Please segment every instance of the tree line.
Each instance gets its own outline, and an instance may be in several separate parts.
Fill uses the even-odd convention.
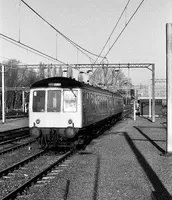
[[[17,88],[22,88],[20,87],[28,88],[35,82],[45,78],[58,76],[62,76],[62,67],[56,68],[56,67],[52,65],[48,65],[48,66],[41,62],[37,68],[24,66],[23,65],[21,66],[19,61],[15,59],[11,59],[6,62],[3,63],[5,67],[5,86],[6,90],[5,95],[5,101],[7,110],[9,110],[18,109],[22,107],[22,90],[18,90]],[[102,87],[114,91],[118,90],[118,88],[123,86],[126,85],[131,86],[131,80],[126,78],[123,72],[119,69],[117,73],[114,69],[109,69],[105,66],[103,67],[95,70],[91,75],[89,79],[90,84]],[[68,71],[68,76],[72,77],[72,73],[73,73],[71,68],[69,68]],[[28,94],[30,93],[25,92],[25,99],[27,103],[28,101]],[[2,76],[0,76],[0,86],[1,88],[2,80]],[[13,90],[7,89],[8,88],[13,88]],[[82,77],[79,78],[82,80]],[[0,101],[1,101],[1,97],[0,97]],[[1,96],[1,92],[0,95]],[[1,106],[1,102],[0,103]]]
[[[33,67],[21,66],[19,61],[14,59],[12,59],[5,62],[3,64],[5,67],[5,74],[4,72],[5,80],[5,103],[6,103],[5,107],[9,110],[18,109],[22,107],[22,90],[19,90],[19,88],[28,88],[35,82],[48,77],[54,76],[58,76],[59,74],[59,70],[57,71],[56,67],[51,67],[51,66],[47,68],[45,64],[41,63],[39,65],[36,69]],[[28,92],[25,92],[25,99],[27,103],[28,101]],[[0,87],[2,87],[2,77],[0,73]],[[1,105],[1,97],[0,99],[0,107]],[[2,95],[0,91],[0,98],[1,96]],[[12,88],[14,89],[9,89]]]

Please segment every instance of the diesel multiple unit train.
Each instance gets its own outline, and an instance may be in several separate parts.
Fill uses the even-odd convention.
[[[95,87],[85,83],[77,81],[74,79],[63,77],[52,77],[37,82],[32,85],[30,89],[29,106],[29,123],[30,131],[31,135],[39,139],[40,144],[42,148],[46,148],[52,145],[58,147],[62,147],[73,146],[81,143],[88,138],[93,134],[93,130],[96,126],[99,127],[102,122],[106,124],[106,120],[109,120],[113,118],[120,118],[123,111],[123,98],[118,94],[113,93],[107,90],[102,89],[98,87]]]

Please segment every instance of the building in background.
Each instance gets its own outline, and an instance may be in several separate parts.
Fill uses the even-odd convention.
[[[155,116],[166,116],[166,111],[167,107],[166,100],[166,80],[164,79],[156,79],[155,82]],[[137,92],[140,109],[140,115],[147,116],[149,116],[149,107],[152,106],[152,86],[151,84],[147,86],[146,85],[142,86],[141,87],[137,89]]]

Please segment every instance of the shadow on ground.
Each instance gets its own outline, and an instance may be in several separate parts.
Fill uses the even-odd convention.
[[[163,184],[157,175],[151,167],[145,158],[141,153],[137,147],[135,145],[130,137],[126,131],[124,134],[124,136],[128,144],[132,150],[136,157],[138,161],[138,162],[144,171],[147,177],[151,183],[154,189],[154,190],[151,195],[152,199],[159,200],[172,200],[172,196],[170,194],[164,186]],[[161,149],[162,148],[157,147],[162,151],[165,151]]]
[[[163,149],[158,145],[157,145],[155,141],[160,141],[165,142],[165,140],[153,140],[148,136],[138,127],[134,126],[135,129],[139,131],[139,133],[140,133],[152,144],[163,154],[164,154],[167,152]]]

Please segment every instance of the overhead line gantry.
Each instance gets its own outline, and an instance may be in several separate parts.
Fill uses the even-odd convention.
[[[140,68],[144,69],[145,68],[151,71],[152,73],[152,122],[155,122],[155,64],[153,63],[113,63],[109,64],[110,63],[106,64],[71,64],[68,66],[78,70],[85,69],[91,70],[90,69],[94,70],[95,69],[104,67],[109,68],[115,69],[130,68]],[[46,67],[47,69],[47,65],[49,67],[61,67],[65,69],[69,67],[63,64],[54,64],[48,65],[50,64],[44,64]],[[18,65],[18,67],[39,67],[40,65],[33,65],[26,64],[28,65]],[[4,75],[4,65],[2,65],[2,78]],[[3,91],[3,86],[2,89]]]
[[[153,63],[110,63],[104,63],[100,64],[70,64],[69,67],[72,67],[70,68],[80,70],[85,69],[92,70],[100,68],[105,68],[103,67],[114,69],[121,69],[125,68],[130,69],[130,68],[137,69],[143,69],[145,68],[151,71],[152,73],[152,122],[155,122],[155,64]],[[44,64],[45,66],[45,68],[50,67],[60,67],[58,68],[62,67],[63,69],[67,69],[68,67],[67,65],[61,64]],[[24,67],[38,67],[41,65],[31,65],[27,64],[29,65],[19,65],[17,66]]]

